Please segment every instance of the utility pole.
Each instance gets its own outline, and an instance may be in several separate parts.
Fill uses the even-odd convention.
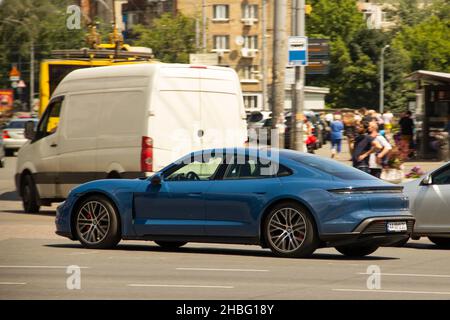
[[[34,55],[35,57],[34,49],[34,45],[33,38],[31,35],[30,44],[30,92],[29,111],[31,112],[33,111],[34,93],[34,72],[35,74],[34,67]]]
[[[274,35],[273,50],[272,101],[272,129],[277,130],[279,137],[279,148],[284,148],[284,135],[285,131],[284,116],[285,79],[285,70],[287,63],[287,33],[286,26],[287,4],[287,0],[278,0],[273,2],[274,4],[274,22],[273,31]]]
[[[379,91],[380,89],[379,100],[379,110],[380,114],[383,114],[384,110],[384,54],[386,49],[390,47],[390,45],[386,45],[382,48],[381,52],[380,63],[380,78],[379,83],[380,81],[380,86]]]
[[[262,3],[261,26],[262,30],[261,53],[261,73],[262,95],[263,103],[262,101],[263,110],[266,111],[268,110],[267,73],[267,69],[268,65],[267,60],[267,37],[266,33],[267,27],[267,0],[263,0]]]
[[[207,40],[206,31],[207,25],[206,6],[206,0],[202,0],[202,38],[203,36],[202,43],[203,53],[206,53],[207,49]]]
[[[292,113],[291,132],[292,149],[300,151],[305,151],[303,132],[303,122],[302,120],[304,116],[304,104],[305,70],[305,66],[295,66],[295,84],[292,89],[295,89],[295,93],[292,100]],[[292,0],[296,2],[294,13],[295,26],[294,35],[299,36],[305,36],[305,0]]]

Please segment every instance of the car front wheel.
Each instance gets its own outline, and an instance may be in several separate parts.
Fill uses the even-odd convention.
[[[302,207],[294,203],[283,203],[274,207],[270,212],[265,220],[264,229],[266,243],[275,255],[282,257],[308,257],[315,251],[319,243],[317,233],[315,229],[313,220],[309,213]]]
[[[35,184],[33,178],[28,174],[23,178],[22,185],[22,200],[24,211],[27,213],[38,213],[40,209],[40,202],[38,192]]]
[[[118,220],[118,214],[115,208],[110,201],[103,197],[99,196],[91,196],[83,201],[78,207],[74,219],[77,237],[84,247],[95,249],[105,249],[115,247],[121,239],[120,230],[120,226]]]
[[[371,245],[365,246],[350,245],[346,246],[339,246],[335,247],[336,250],[346,256],[351,257],[361,257],[372,254],[374,252],[380,247],[376,246],[369,246]]]

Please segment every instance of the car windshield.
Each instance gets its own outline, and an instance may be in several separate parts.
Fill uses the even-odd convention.
[[[317,156],[312,156],[295,154],[291,154],[287,156],[293,160],[308,166],[342,179],[347,180],[376,180],[378,179],[364,172],[349,166],[344,165],[336,161]]]

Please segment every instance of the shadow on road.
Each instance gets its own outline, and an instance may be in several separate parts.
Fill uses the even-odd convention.
[[[121,251],[158,252],[163,252],[176,254],[181,253],[213,254],[220,255],[248,256],[261,257],[268,257],[277,258],[267,249],[256,250],[221,248],[202,248],[184,247],[174,250],[164,249],[156,245],[148,245],[126,244],[121,243],[112,251]],[[389,257],[371,256],[359,258],[352,258],[344,256],[338,253],[335,254],[315,253],[307,260],[343,260],[347,261],[352,260],[352,261],[359,260],[369,261],[384,260],[395,260],[399,258]],[[75,248],[79,249],[83,248],[81,244],[75,243],[71,244],[47,244],[46,247],[57,248]],[[290,258],[294,260],[299,260],[295,258]],[[283,259],[289,259],[288,257]]]
[[[0,194],[0,200],[7,201],[19,201],[21,200],[17,192],[15,191],[9,191],[11,192],[6,192],[2,194]]]
[[[55,210],[40,210],[39,213],[26,213],[20,210],[6,210],[1,212],[7,213],[18,214],[22,215],[39,216],[51,216],[55,217],[56,215],[56,214]]]
[[[408,248],[424,250],[450,250],[450,247],[446,247],[438,246],[434,244],[430,243],[408,243],[403,247]]]

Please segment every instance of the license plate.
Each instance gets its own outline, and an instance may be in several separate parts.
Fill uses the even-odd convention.
[[[388,222],[387,225],[387,231],[390,232],[402,232],[407,231],[407,223],[405,222]]]

